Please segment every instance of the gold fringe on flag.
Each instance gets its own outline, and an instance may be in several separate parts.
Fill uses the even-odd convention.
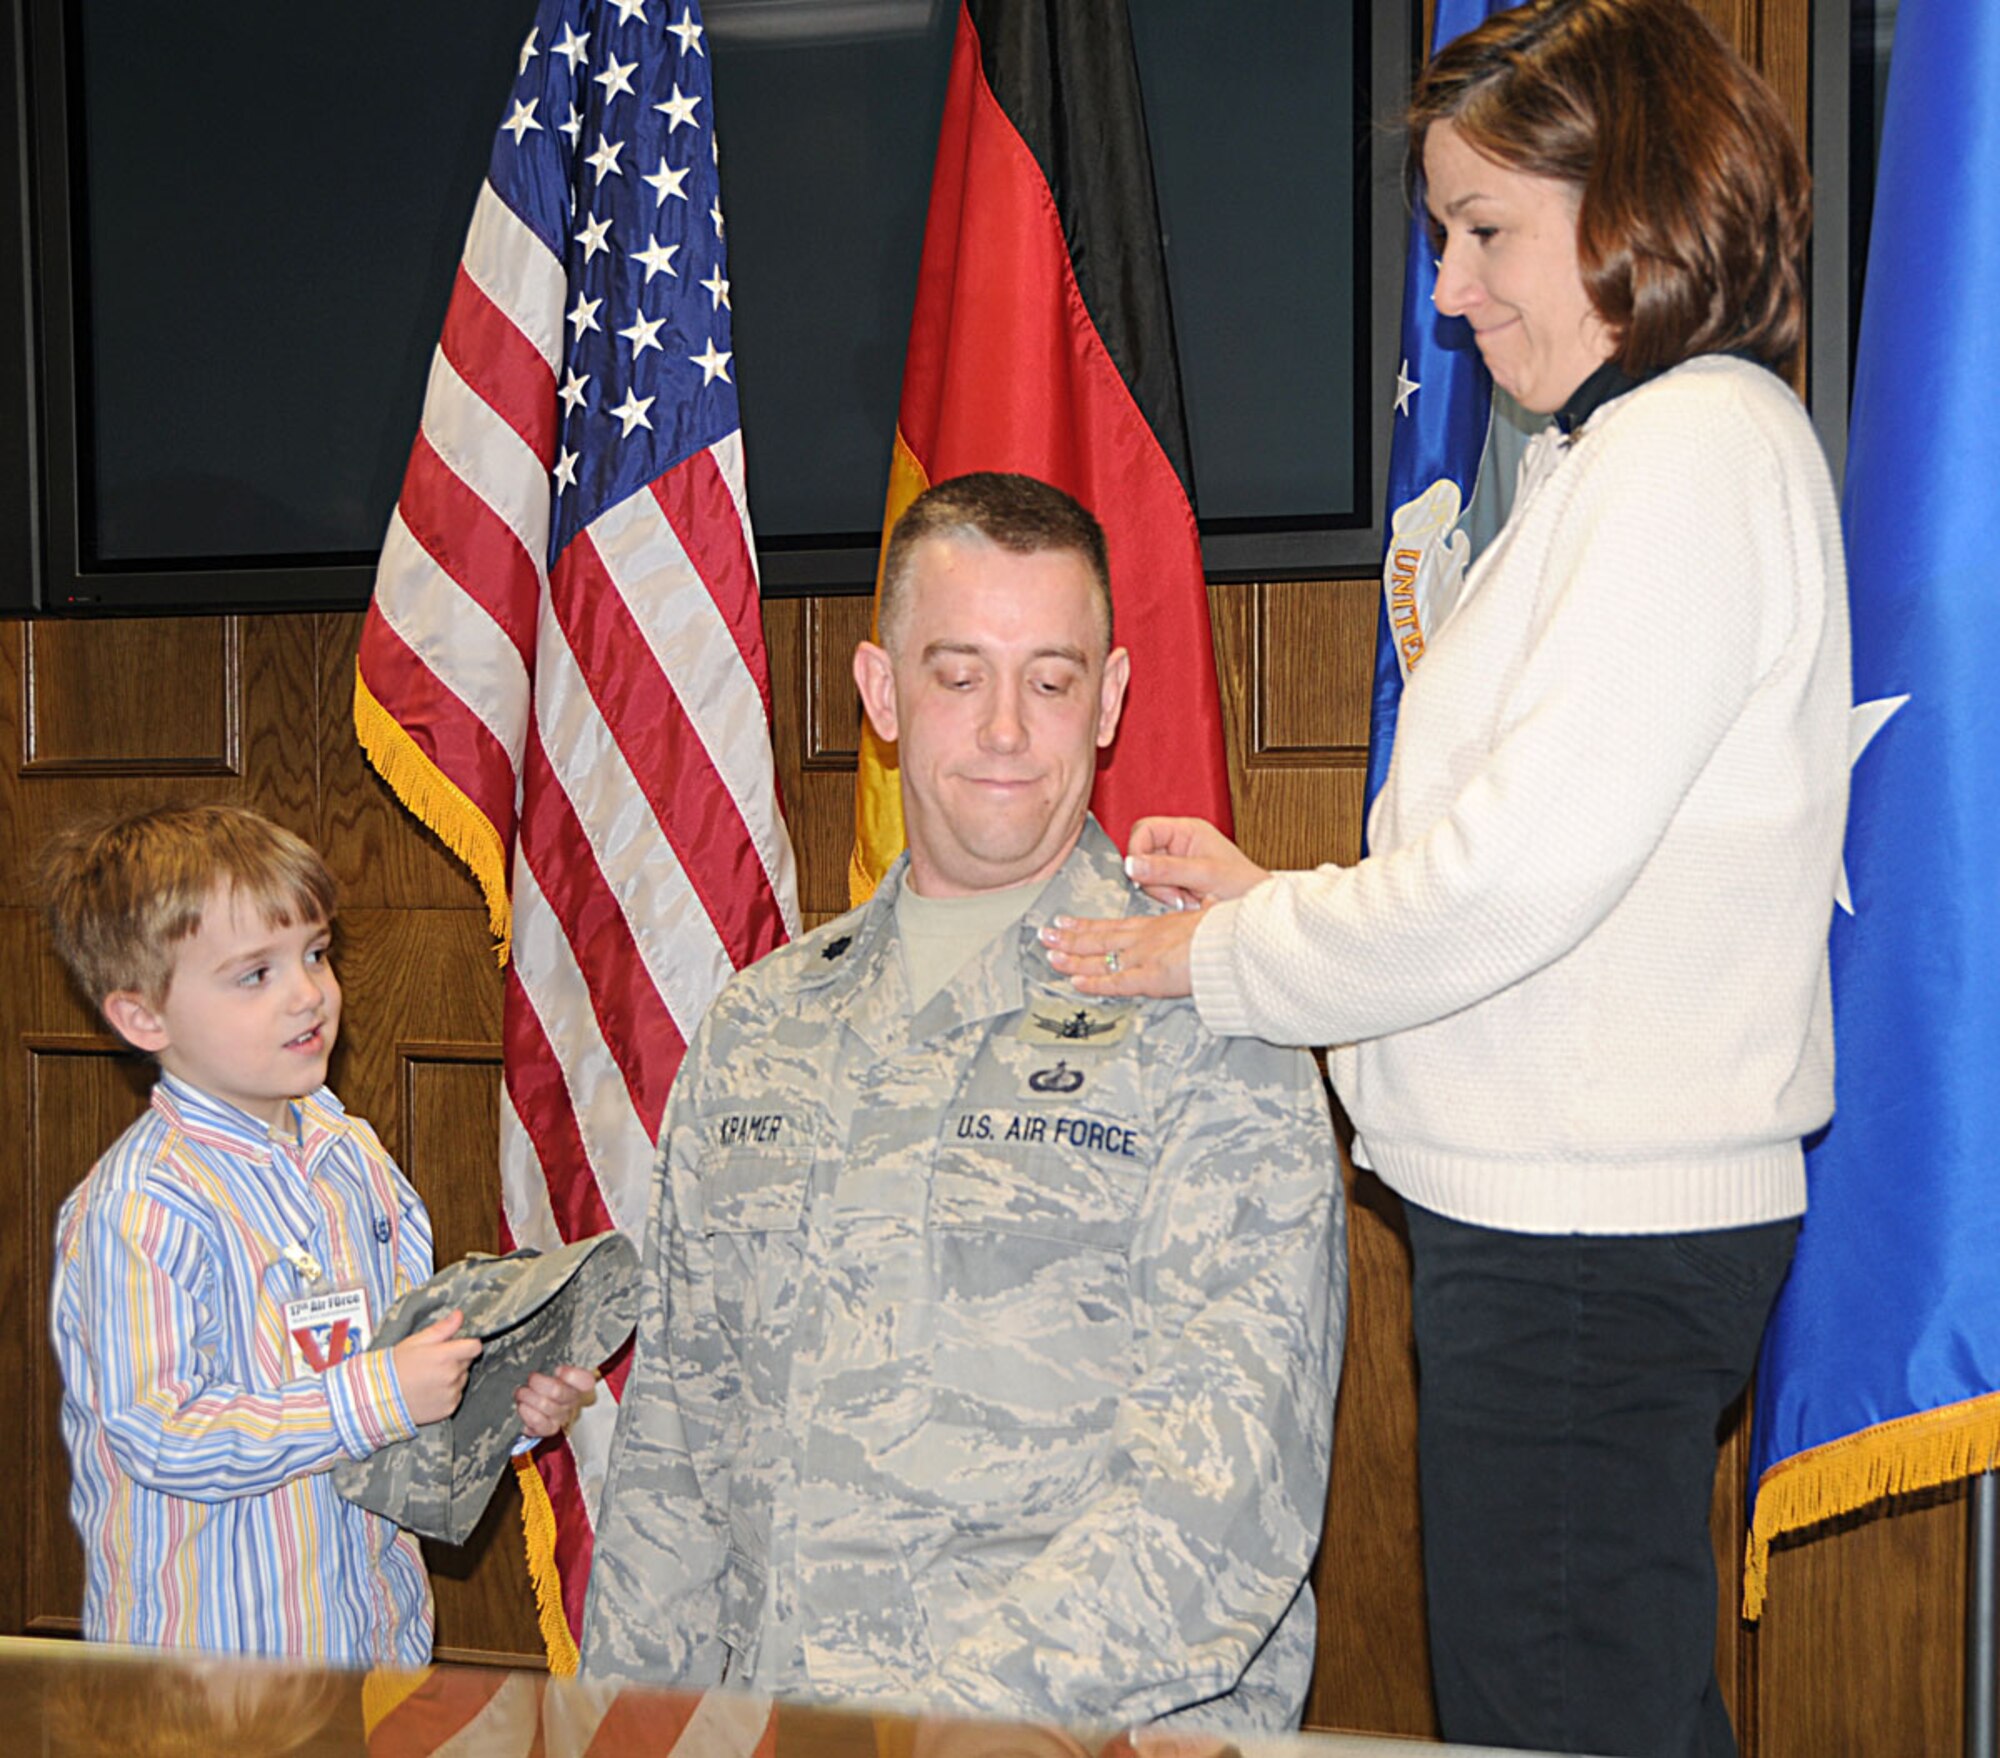
[[[522,1518],[529,1570],[536,1597],[539,1623],[552,1676],[575,1677],[581,1660],[566,1618],[560,1571],[556,1555],[556,1529],[554,1512],[544,1481],[530,1458],[523,1456],[514,1461],[521,1493]]]
[[[486,815],[434,765],[407,731],[372,695],[357,664],[355,676],[354,721],[357,739],[368,760],[409,811],[437,835],[470,870],[484,895],[499,964],[506,964],[511,944],[511,907],[507,886],[507,856],[500,836]]]
[[[1888,1497],[1935,1488],[1989,1471],[2000,1459],[2000,1393],[1982,1396],[1884,1423],[1782,1460],[1766,1471],[1759,1483],[1745,1556],[1743,1616],[1752,1623],[1760,1617],[1767,1594],[1770,1544],[1777,1536],[1852,1513]]]

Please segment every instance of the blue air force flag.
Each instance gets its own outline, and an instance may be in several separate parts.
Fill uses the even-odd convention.
[[[1430,634],[1456,602],[1472,546],[1461,522],[1473,498],[1490,419],[1491,381],[1464,320],[1439,316],[1432,305],[1437,263],[1422,208],[1411,219],[1407,246],[1396,401],[1388,476],[1383,611],[1378,627],[1371,709],[1366,797],[1371,805],[1386,777],[1403,684]],[[1434,53],[1511,0],[1438,0],[1433,40]]]
[[[1808,1152],[1809,1210],[1757,1373],[1746,1615],[1761,1608],[1770,1539],[1893,1495],[1987,1470],[2000,1446],[2000,770],[2000,695],[1990,675],[2000,648],[2000,578],[1989,503],[2000,476],[2000,336],[1989,303],[2000,276],[2000,10],[1989,0],[1933,0],[1901,11],[1893,51],[1859,349],[1845,500],[1855,679],[1852,788],[1844,881],[1831,937],[1838,1075],[1835,1119]]]

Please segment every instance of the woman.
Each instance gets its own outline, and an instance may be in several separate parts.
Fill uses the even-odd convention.
[[[1844,577],[1834,495],[1805,413],[1779,376],[1802,335],[1806,170],[1771,94],[1682,0],[1532,0],[1453,43],[1424,72],[1409,119],[1439,257],[1437,309],[1466,319],[1496,381],[1554,424],[1530,446],[1513,510],[1406,686],[1391,772],[1370,820],[1370,857],[1354,867],[1268,875],[1205,823],[1149,819],[1134,830],[1131,870],[1159,898],[1201,910],[1055,930],[1050,958],[1090,995],[1190,993],[1215,1030],[1331,1045],[1335,1083],[1357,1128],[1354,1155],[1404,1196],[1413,1250],[1426,1571],[1439,1719],[1451,1740],[1618,1753],[1733,1752],[1712,1665],[1717,1595],[1707,1527],[1717,1418],[1744,1385],[1806,1201],[1801,1140],[1832,1113],[1832,1044],[1825,947],[1845,812],[1849,683]]]

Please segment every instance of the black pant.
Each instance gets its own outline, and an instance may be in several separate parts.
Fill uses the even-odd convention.
[[[1718,1419],[1747,1381],[1767,1315],[1791,1260],[1797,1222],[1665,1236],[1538,1236],[1471,1227],[1405,1204],[1413,1250],[1425,1567],[1434,1684],[1443,1735],[1453,1742],[1664,1758],[1729,1758],[1737,1749],[1713,1670],[1718,1591],[1709,1531]]]

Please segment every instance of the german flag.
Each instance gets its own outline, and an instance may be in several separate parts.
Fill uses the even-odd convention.
[[[1024,472],[1063,488],[1096,514],[1107,532],[1118,640],[1133,653],[1133,685],[1114,750],[1101,758],[1092,809],[1119,844],[1140,815],[1192,814],[1231,829],[1221,716],[1162,246],[1125,0],[962,0],[937,154],[884,520],[884,533],[929,484],[976,469]],[[871,893],[904,844],[895,755],[864,726],[850,890],[856,903]]]

